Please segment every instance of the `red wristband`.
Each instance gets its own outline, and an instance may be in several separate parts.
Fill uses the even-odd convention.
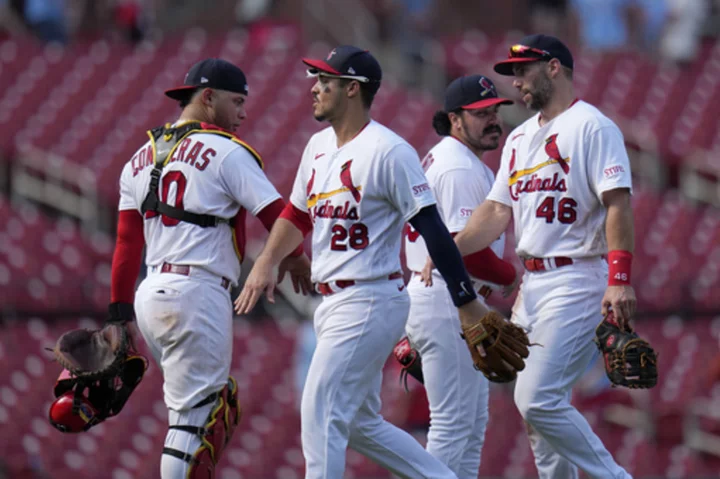
[[[609,271],[608,286],[627,285],[631,284],[631,269],[633,256],[630,252],[622,250],[613,250],[608,253],[608,261]]]

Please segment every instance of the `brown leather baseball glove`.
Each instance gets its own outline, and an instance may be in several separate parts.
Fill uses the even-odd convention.
[[[462,325],[462,337],[466,342],[471,354],[475,368],[483,373],[488,380],[500,383],[510,382],[516,379],[517,373],[525,368],[525,360],[529,355],[530,342],[524,330],[508,321],[500,314],[494,311],[489,311],[480,321],[469,326]],[[485,357],[481,356],[477,349],[477,345],[482,345],[486,353]]]
[[[75,377],[87,380],[99,379],[116,376],[120,371],[128,355],[130,344],[128,333],[124,325],[109,323],[99,330],[77,329],[64,333],[58,340],[53,350],[56,360]]]

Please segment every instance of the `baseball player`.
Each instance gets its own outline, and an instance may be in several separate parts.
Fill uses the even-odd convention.
[[[424,240],[410,226],[405,239],[406,265],[413,272],[408,287],[411,303],[406,329],[409,340],[422,359],[422,371],[430,409],[431,424],[428,435],[427,450],[447,465],[461,478],[477,478],[483,441],[488,417],[488,380],[477,375],[468,349],[460,339],[460,326],[442,277],[435,271],[432,286],[426,288],[420,276],[428,254]],[[474,75],[457,78],[446,88],[444,109],[436,113],[433,119],[434,130],[444,138],[430,150],[422,162],[428,182],[437,200],[438,211],[449,231],[454,234],[462,230],[474,210],[485,198],[493,185],[494,174],[482,161],[483,152],[497,149],[502,132],[498,115],[499,106],[513,101],[498,97],[494,84],[484,76]],[[491,246],[464,259],[475,289],[483,300],[491,294],[493,285],[513,285],[517,273],[512,264],[502,260],[505,238],[502,232]]]
[[[557,38],[533,34],[510,48],[509,58],[495,65],[494,70],[501,75],[514,75],[513,85],[518,89],[525,104],[537,113],[510,133],[503,150],[501,165],[494,185],[486,201],[474,211],[465,228],[455,238],[461,253],[468,254],[489,246],[514,218],[517,254],[523,259],[526,270],[513,312],[513,321],[527,330],[530,341],[543,346],[535,348],[518,376],[514,394],[516,404],[528,427],[530,441],[540,478],[556,479],[577,478],[579,467],[591,478],[626,478],[630,475],[615,462],[586,420],[570,403],[571,390],[598,350],[592,342],[595,329],[610,308],[621,323],[630,320],[635,311],[635,295],[630,282],[633,245],[633,217],[630,200],[632,187],[629,161],[620,129],[596,108],[576,98],[572,83],[573,58],[568,48]]]
[[[424,175],[416,151],[398,135],[370,118],[370,107],[382,79],[381,67],[371,53],[352,46],[334,48],[325,59],[302,59],[317,81],[312,88],[314,118],[331,126],[313,135],[304,151],[289,202],[255,264],[235,305],[237,313],[248,314],[264,290],[271,302],[274,284],[273,267],[312,231],[312,279],[323,298],[313,317],[318,342],[308,372],[301,403],[301,432],[307,479],[335,479],[343,477],[347,445],[403,478],[447,478],[456,476],[407,433],[383,420],[379,412],[382,369],[394,345],[403,334],[409,308],[409,297],[401,273],[400,254],[403,226],[407,221],[424,237],[429,252],[443,276],[463,324],[469,324],[485,315],[488,309],[478,302],[460,255],[438,213],[432,191]]]
[[[136,313],[138,327],[163,375],[169,426],[161,462],[161,478],[214,478],[213,469],[240,418],[236,381],[229,376],[232,351],[232,310],[230,288],[237,284],[245,241],[244,219],[247,211],[256,216],[269,230],[286,205],[264,174],[261,156],[233,134],[245,118],[245,101],[249,90],[245,76],[237,66],[219,59],[206,59],[193,66],[186,76],[184,85],[167,91],[166,95],[180,103],[183,111],[176,123],[152,130],[147,141],[125,166],[121,174],[117,243],[113,258],[111,316],[130,321]],[[290,270],[296,289],[309,290],[309,260],[299,246],[281,263],[281,273]],[[133,294],[145,243],[148,274]]]

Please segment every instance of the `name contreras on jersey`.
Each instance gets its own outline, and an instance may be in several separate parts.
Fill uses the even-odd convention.
[[[212,159],[216,156],[217,152],[212,148],[205,148],[205,143],[187,137],[176,149],[168,163],[179,161],[193,165],[199,171],[205,170]],[[153,162],[152,147],[149,145],[135,154],[131,160],[131,165],[133,172],[133,177],[139,173],[147,166],[153,167]]]
[[[567,187],[565,178],[560,178],[560,173],[555,173],[552,178],[540,178],[537,174],[533,174],[528,180],[517,179],[514,184],[509,185],[509,190],[511,198],[515,201],[519,200],[519,195],[525,193],[531,193],[539,191],[548,191],[567,192]]]
[[[356,206],[350,206],[351,202],[347,201],[342,205],[333,205],[330,199],[325,201],[325,202],[319,205],[315,205],[312,209],[312,216],[313,222],[316,218],[337,219],[359,220],[359,217]]]

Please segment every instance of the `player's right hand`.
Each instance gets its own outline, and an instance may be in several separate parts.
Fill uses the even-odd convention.
[[[290,273],[290,275],[295,293],[306,295],[313,290],[313,286],[311,280],[311,264],[310,260],[304,252],[301,256],[293,257],[288,256],[280,263],[279,267],[277,283],[281,283],[286,273]]]
[[[274,303],[274,289],[276,285],[275,277],[272,263],[268,257],[260,255],[257,259],[243,286],[242,291],[234,303],[236,314],[248,314],[253,308],[261,296],[265,291],[269,303]]]

